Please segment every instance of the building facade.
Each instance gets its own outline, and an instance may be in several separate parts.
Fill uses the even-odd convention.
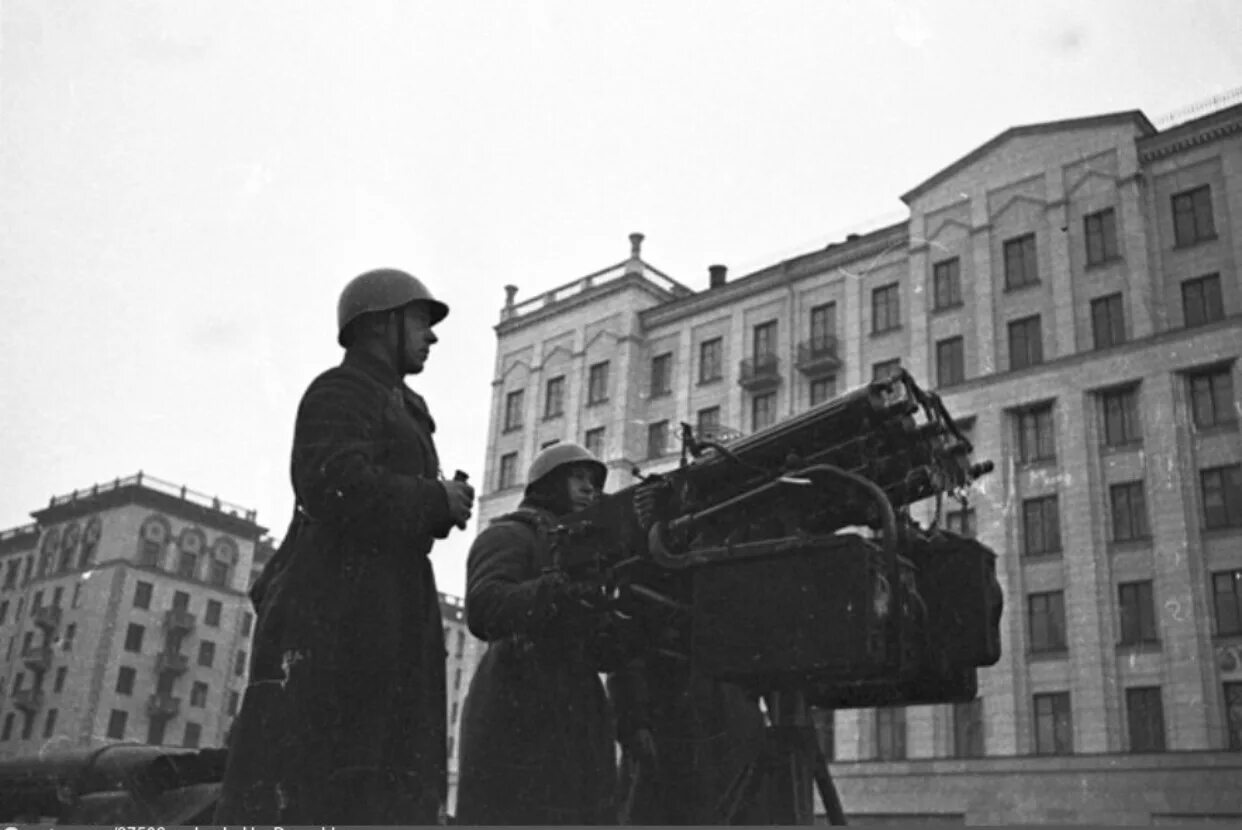
[[[1242,107],[1231,107],[1158,132],[1138,111],[1011,128],[904,194],[908,220],[783,261],[735,280],[713,265],[707,289],[695,292],[644,262],[637,233],[628,260],[518,304],[512,285],[499,322],[482,523],[517,505],[525,468],[540,448],[557,441],[583,442],[609,464],[610,491],[678,463],[680,423],[720,436],[756,431],[900,366],[942,397],[995,471],[979,483],[968,507],[946,515],[949,527],[974,534],[997,552],[1006,601],[1001,663],[980,673],[980,696],[972,705],[839,711],[820,718],[846,812],[857,822],[909,819],[975,823],[1056,822],[1152,823],[1242,816],[1242,438],[1239,434],[1242,333]]]
[[[125,741],[177,747],[222,746],[246,690],[254,616],[247,593],[277,546],[256,522],[256,513],[141,474],[52,499],[47,507],[31,514],[36,523],[0,532],[0,760]],[[440,594],[447,649],[450,792],[455,795],[457,732],[463,700],[482,647],[467,631],[461,599]]]

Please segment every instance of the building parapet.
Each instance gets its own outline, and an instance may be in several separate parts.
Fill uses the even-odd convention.
[[[130,486],[138,486],[177,497],[184,501],[252,522],[256,519],[257,511],[224,501],[218,498],[190,490],[184,485],[178,485],[162,480],[139,471],[136,475],[124,478],[116,478],[111,482],[93,485],[90,489],[75,490],[68,494],[51,497],[48,508],[74,503],[80,498],[97,495]]]
[[[500,328],[519,321],[523,322],[540,312],[555,306],[557,311],[563,310],[563,306],[573,300],[593,297],[607,289],[620,287],[621,281],[630,278],[665,298],[670,299],[692,295],[693,291],[641,259],[642,234],[630,234],[631,256],[625,260],[543,292],[527,300],[515,302],[518,286],[506,285],[506,301],[501,313]]]

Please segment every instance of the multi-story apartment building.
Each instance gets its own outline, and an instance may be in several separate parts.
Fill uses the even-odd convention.
[[[254,618],[247,592],[276,548],[253,512],[141,474],[51,499],[49,506],[33,513],[36,523],[0,532],[0,759],[30,756],[58,748],[80,748],[127,740],[175,747],[222,746],[245,692]],[[446,646],[451,796],[455,795],[457,734],[464,697],[480,655],[481,644],[467,633],[462,600],[440,594]]]
[[[247,656],[254,617],[245,598],[257,550],[262,558],[264,529],[255,522],[255,513],[140,474],[52,499],[48,506],[31,514],[38,524],[11,532],[8,546],[0,550],[0,677],[6,696],[0,715],[0,758],[32,755],[62,745],[73,748],[125,740],[190,747],[221,745],[246,686]]]
[[[980,697],[970,705],[839,711],[823,720],[823,736],[846,811],[857,819],[907,818],[990,823],[1083,821],[1121,823],[1242,816],[1242,438],[1239,434],[1242,333],[1242,107],[1231,107],[1159,132],[1137,111],[1011,128],[905,193],[908,219],[730,280],[722,266],[712,266],[708,289],[695,292],[644,262],[637,233],[628,260],[518,304],[512,285],[500,316],[482,522],[515,507],[526,467],[540,448],[558,440],[582,442],[608,462],[611,490],[676,463],[680,422],[717,434],[760,429],[900,366],[940,394],[996,471],[978,485],[969,509],[947,514],[949,527],[974,534],[997,552],[1006,601],[1001,663],[980,673]]]

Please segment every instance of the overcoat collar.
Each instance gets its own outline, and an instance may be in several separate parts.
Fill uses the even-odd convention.
[[[358,349],[346,350],[342,365],[361,371],[399,396],[403,404],[413,415],[426,422],[430,432],[435,432],[435,424],[423,397],[406,386],[402,376],[391,365],[368,352]]]

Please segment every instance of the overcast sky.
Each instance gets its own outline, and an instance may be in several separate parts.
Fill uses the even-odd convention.
[[[307,383],[341,356],[334,340],[335,299],[349,276],[382,264],[416,272],[453,308],[426,371],[410,383],[430,400],[445,469],[464,468],[482,481],[497,322],[507,282],[520,286],[519,300],[626,258],[629,232],[644,232],[646,260],[695,290],[706,286],[709,263],[729,264],[731,277],[905,216],[899,194],[1012,125],[1139,108],[1153,119],[1242,85],[1242,15],[1231,0],[1032,2],[480,2],[0,0],[0,528],[24,524],[51,496],[142,471],[259,510],[259,522],[283,536],[292,504],[287,468],[295,407]],[[469,534],[457,534],[434,554],[442,590],[461,593]]]

